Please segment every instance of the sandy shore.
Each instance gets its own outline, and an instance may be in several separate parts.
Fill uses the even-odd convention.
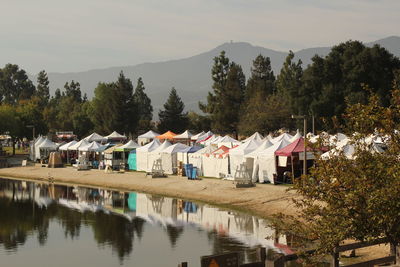
[[[90,186],[114,188],[123,191],[136,191],[163,195],[167,196],[199,201],[217,205],[228,206],[254,214],[261,217],[266,218],[276,213],[281,212],[287,214],[295,214],[295,208],[290,199],[295,196],[294,192],[287,192],[288,187],[264,184],[257,184],[256,187],[248,188],[236,188],[232,181],[205,178],[201,180],[189,180],[185,177],[180,177],[171,175],[166,178],[152,178],[149,176],[145,177],[145,173],[141,172],[112,173],[108,173],[98,170],[78,171],[72,167],[52,169],[35,166],[30,166],[26,167],[16,167],[0,169],[0,177],[22,178],[27,179],[48,180],[49,177],[54,177],[54,182],[65,183],[72,183]]]

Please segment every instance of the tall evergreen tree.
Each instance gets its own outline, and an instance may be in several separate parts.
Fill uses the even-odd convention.
[[[188,117],[187,113],[183,112],[185,106],[181,99],[177,93],[176,89],[173,87],[170,92],[169,96],[164,106],[164,110],[159,110],[159,116],[160,122],[158,128],[159,132],[165,132],[169,130],[176,133],[180,133],[187,129],[188,125]]]
[[[228,58],[224,56],[226,52],[222,51],[219,57],[214,57],[214,64],[212,68],[213,92],[209,92],[207,99],[207,104],[199,103],[199,106],[202,111],[210,114],[213,129],[222,133],[237,133],[237,128],[239,121],[239,117],[240,107],[244,99],[245,81],[245,77],[241,67],[234,63],[230,63]]]
[[[269,57],[265,57],[260,54],[256,58],[253,62],[253,65],[251,69],[251,76],[248,81],[246,88],[246,99],[250,99],[253,96],[259,92],[266,96],[271,94],[276,91],[275,86],[275,76],[272,70],[270,59]]]
[[[48,103],[50,99],[49,84],[47,73],[43,70],[39,72],[37,79],[36,94],[37,96],[40,100],[40,104],[42,108],[46,106]]]
[[[0,69],[0,102],[12,105],[16,105],[20,99],[21,100],[28,99],[34,95],[35,91],[35,87],[28,77],[25,71],[19,68],[18,65],[11,64],[7,64],[4,68]]]
[[[116,129],[116,121],[118,110],[116,106],[118,105],[115,97],[114,90],[114,83],[99,83],[94,91],[94,97],[91,102],[90,117],[92,122],[94,126],[95,131],[101,134],[105,134],[110,133]]]
[[[295,54],[291,51],[290,51],[277,78],[276,84],[278,92],[279,91],[289,99],[291,112],[294,114],[298,114],[302,113],[301,107],[299,100],[301,96],[302,77],[303,73],[302,65],[302,61],[298,59],[297,63],[293,61]]]
[[[151,100],[144,91],[145,87],[142,78],[140,77],[137,82],[137,87],[136,85],[135,91],[133,95],[133,100],[135,104],[135,106],[137,110],[138,123],[136,131],[137,133],[141,133],[147,130],[151,127],[151,122],[153,115],[153,108],[151,104]]]
[[[64,86],[65,92],[65,96],[73,98],[74,101],[78,102],[82,102],[82,95],[80,87],[80,83],[73,80],[70,83],[66,82]]]
[[[133,98],[133,85],[130,79],[125,77],[124,73],[121,71],[117,80],[114,86],[114,95],[116,103],[115,108],[117,112],[115,115],[115,130],[126,134],[135,132],[137,124],[137,116],[135,102]]]

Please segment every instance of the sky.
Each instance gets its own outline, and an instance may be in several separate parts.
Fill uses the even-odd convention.
[[[226,42],[248,42],[254,45],[281,51],[298,50],[311,47],[330,46],[350,39],[368,42],[394,35],[399,36],[400,14],[400,0],[225,0],[53,0],[0,0],[0,67],[8,63],[17,64],[33,75],[43,69],[49,72],[75,72],[114,66],[134,65],[146,62],[154,62],[189,57],[212,49]]]

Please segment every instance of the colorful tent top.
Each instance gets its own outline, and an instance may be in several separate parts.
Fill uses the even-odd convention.
[[[163,134],[156,137],[160,140],[173,140],[174,136],[178,135],[170,131],[168,131]]]
[[[82,140],[73,145],[69,147],[68,148],[69,151],[77,150],[82,146],[86,146],[90,143],[84,139],[82,139]]]
[[[281,141],[283,139],[285,139],[290,142],[290,140],[293,136],[287,133],[285,133],[281,134],[281,135],[277,137],[272,139],[271,141],[274,143]]]
[[[216,150],[211,153],[211,154],[205,156],[212,156],[216,158],[224,158],[228,155],[230,148],[229,148],[225,146],[222,146],[220,147]]]
[[[186,153],[194,153],[200,150],[205,149],[199,146],[191,146],[189,147],[184,151],[181,152]]]
[[[158,139],[154,139],[153,141],[147,144],[136,149],[137,152],[150,152],[154,150],[161,145],[160,141]]]
[[[254,140],[251,139],[246,142],[235,147],[230,150],[230,155],[242,155],[242,156],[250,153],[257,149],[260,145],[260,144],[258,141]]]
[[[250,140],[254,140],[260,143],[264,140],[263,136],[260,133],[256,132],[255,133],[243,141],[242,142],[244,143]]]
[[[207,131],[209,132],[205,133],[197,138],[197,142],[200,142],[209,138],[212,136],[214,136],[214,135],[211,131]]]
[[[151,130],[149,130],[149,131],[143,134],[138,136],[138,138],[149,139],[153,139],[160,135],[160,134]]]
[[[104,137],[108,140],[125,140],[128,138],[124,135],[122,135],[115,131],[114,131],[109,135]]]
[[[74,140],[72,141],[71,141],[59,147],[59,150],[64,151],[69,150],[67,149],[78,142]]]
[[[97,142],[101,142],[106,141],[106,138],[96,133],[92,133],[92,134],[84,138],[85,141],[90,142],[96,141]]]
[[[198,140],[197,143],[201,143],[204,144],[208,141],[213,139],[214,137],[215,139],[215,135],[212,135],[208,136],[203,139]]]
[[[160,152],[165,153],[171,154],[179,152],[184,152],[190,148],[190,147],[186,145],[181,143],[176,143],[178,144],[171,145],[169,146],[165,149]]]
[[[300,152],[304,152],[304,137],[303,139],[302,137],[298,139],[285,147],[275,152],[275,155],[280,156],[284,156],[288,157]],[[312,151],[312,149],[308,147],[307,146],[307,151]]]
[[[57,149],[58,147],[58,145],[50,140],[46,138],[36,147],[43,149]]]
[[[140,147],[137,143],[132,140],[130,140],[130,141],[123,145],[118,147],[116,150],[117,151],[129,151]]]
[[[201,131],[201,132],[197,134],[192,136],[191,139],[193,141],[197,141],[199,138],[200,137],[206,133],[203,131]]]
[[[82,152],[100,152],[105,150],[106,148],[106,146],[104,146],[94,141],[89,144],[85,146],[81,146],[78,150]]]
[[[270,147],[274,145],[273,144],[268,138],[266,138],[257,149],[246,155],[244,156],[247,158],[253,158],[257,156],[260,152],[265,150]],[[288,142],[287,144],[289,144]]]
[[[299,131],[298,129],[296,133],[290,140],[289,139],[290,143],[291,143],[295,141],[301,137],[302,137],[302,136]]]
[[[187,130],[186,131],[178,135],[176,135],[172,138],[177,139],[189,139],[194,135]]]

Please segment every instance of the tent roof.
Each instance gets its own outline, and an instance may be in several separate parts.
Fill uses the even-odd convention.
[[[208,138],[209,137],[215,135],[210,131],[208,131],[208,132],[201,135],[197,138],[197,142],[201,141]]]
[[[251,139],[246,142],[230,150],[230,155],[244,155],[248,154],[257,149],[260,145],[260,144],[258,141]]]
[[[192,136],[191,139],[191,140],[195,141],[199,139],[199,137],[200,137],[206,133],[203,131],[201,131],[201,132],[197,134]]]
[[[79,147],[78,151],[84,151],[97,152],[102,151],[104,150],[103,146],[98,143],[95,141],[94,141],[89,144],[88,145]]]
[[[218,139],[218,143],[238,143],[239,141],[227,135],[226,135],[219,140]]]
[[[244,143],[250,140],[254,140],[259,142],[261,143],[264,139],[262,135],[260,133],[256,132],[254,134],[247,138],[243,141],[242,142]]]
[[[107,139],[126,139],[128,138],[124,135],[122,135],[115,131],[112,132],[112,133],[107,136],[104,137]]]
[[[230,148],[227,147],[223,145],[216,150],[211,153],[212,156],[213,154],[213,156],[218,158],[222,158],[229,153]]]
[[[195,154],[209,154],[213,152],[217,149],[215,146],[214,146],[211,145],[207,146],[195,152]]]
[[[186,131],[178,135],[176,135],[172,138],[177,139],[189,139],[194,135],[187,130]]]
[[[152,153],[159,153],[166,149],[167,148],[172,145],[169,141],[165,140],[161,145],[152,151]]]
[[[50,140],[46,138],[36,147],[40,148],[44,148],[57,149],[58,145]]]
[[[68,150],[78,150],[81,146],[85,146],[89,144],[89,142],[84,139],[81,140],[75,144],[69,147],[68,146]]]
[[[288,141],[293,142],[295,141],[301,137],[302,137],[302,136],[299,131],[298,129],[296,133],[290,140]]]
[[[40,136],[35,140],[34,144],[35,142],[35,146],[39,145],[39,144],[45,140],[46,139],[42,136]]]
[[[105,141],[105,138],[102,136],[96,133],[92,133],[92,134],[84,138],[84,140],[86,140],[88,142],[94,142],[92,141],[100,142]]]
[[[137,152],[150,152],[152,151],[161,145],[160,141],[158,139],[154,139],[153,141],[147,144],[136,149]]]
[[[149,131],[143,134],[138,136],[138,138],[140,138],[153,139],[160,135],[160,134],[151,130],[149,130]]]
[[[118,151],[130,150],[135,149],[140,147],[137,143],[132,140],[130,140],[130,141],[123,145],[118,147],[117,150]]]
[[[166,149],[162,150],[163,153],[167,153],[171,154],[179,152],[186,152],[190,147],[184,144],[180,143],[176,143],[176,144],[168,146]]]
[[[213,139],[215,136],[216,135],[208,135],[210,136],[205,136],[203,139],[203,136],[198,139],[197,143],[205,143],[209,140]]]
[[[165,132],[164,134],[157,136],[158,139],[163,140],[172,140],[177,134],[174,133],[170,131]]]
[[[188,153],[194,153],[204,148],[201,147],[199,146],[191,146],[189,147],[184,151],[181,152]]]
[[[279,156],[291,156],[295,153],[304,152],[304,138],[300,137],[302,138],[299,138],[295,141],[283,148],[275,152],[276,155]],[[308,146],[307,151],[311,151],[311,150]]]
[[[267,148],[264,150],[258,152],[257,155],[258,156],[274,156],[276,151],[281,149],[289,145],[290,144],[288,140],[284,139],[281,140],[275,143],[271,146]]]
[[[287,133],[285,133],[281,134],[281,135],[277,137],[272,139],[271,141],[274,143],[275,143],[283,139],[285,139],[290,142],[290,139],[294,136],[291,136],[291,135]]]
[[[257,154],[261,152],[274,145],[268,138],[265,138],[265,139],[257,149],[246,155],[244,156],[248,158],[249,158],[257,156]]]
[[[113,146],[112,146],[108,148],[105,150],[104,151],[105,154],[109,154],[113,153],[116,149],[122,146],[122,144],[118,144]]]
[[[68,150],[69,147],[77,143],[78,142],[74,140],[72,141],[71,141],[59,147],[59,150]]]

